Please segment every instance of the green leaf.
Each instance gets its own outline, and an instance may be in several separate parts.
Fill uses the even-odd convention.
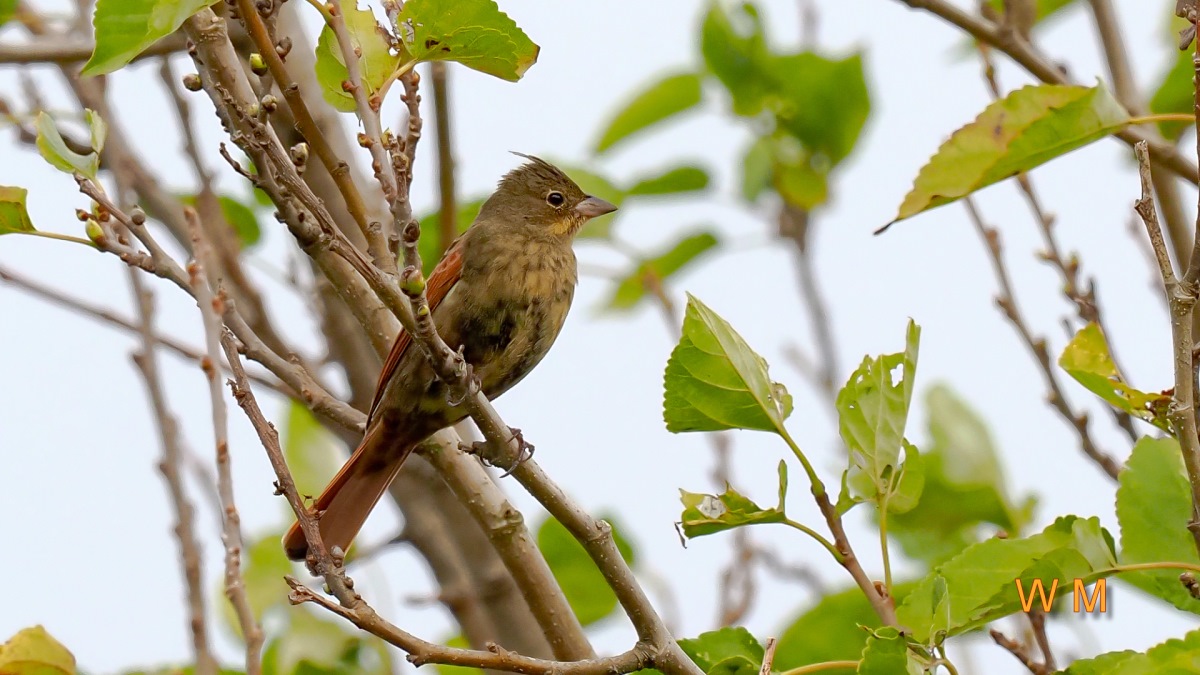
[[[54,120],[48,113],[40,112],[37,117],[36,124],[38,132],[36,144],[43,158],[54,167],[67,173],[77,173],[94,180],[99,168],[100,157],[96,151],[85,155],[77,153],[70,149],[61,135]],[[94,138],[97,134],[102,141],[104,133],[98,130],[103,123],[97,115],[88,110],[89,127]]]
[[[680,490],[683,509],[680,523],[684,536],[693,538],[754,524],[786,522],[785,503],[787,484],[786,464],[781,460],[778,468],[779,478],[779,501],[777,507],[765,509],[727,485],[725,491],[720,496]]]
[[[1066,8],[1075,2],[1075,0],[1036,0],[1036,20],[1039,22],[1056,14],[1061,10]],[[990,5],[996,10],[1003,13],[1005,0],[988,0]]]
[[[901,546],[907,556],[932,565],[941,562],[980,540],[981,525],[990,524],[1012,535],[1019,535],[1030,519],[1034,500],[1028,497],[1021,505],[1015,505],[1008,496],[1005,478],[991,434],[977,414],[944,385],[934,385],[926,394],[925,405],[928,415],[928,441],[921,457],[925,472],[925,484],[918,504],[910,511],[888,517],[888,532]]]
[[[1184,113],[1193,114],[1195,93],[1193,83],[1194,72],[1193,63],[1193,54],[1191,50],[1174,50],[1176,55],[1171,67],[1163,76],[1161,81],[1150,101],[1150,111],[1155,114]],[[1157,124],[1161,133],[1170,140],[1177,139],[1193,123],[1172,121]]]
[[[925,472],[924,463],[917,448],[904,439],[903,444],[905,453],[898,480],[893,481],[895,488],[887,500],[887,509],[890,514],[902,514],[912,510],[918,503],[924,488],[925,480]]]
[[[434,211],[419,218],[419,224],[421,228],[421,236],[418,242],[418,247],[425,275],[431,274],[440,258],[438,247],[440,236],[440,211]],[[467,230],[477,217],[485,198],[477,198],[457,203],[456,224],[456,233],[461,234]]]
[[[774,670],[784,671],[803,666],[830,661],[855,660],[860,658],[870,634],[861,627],[878,628],[883,624],[858,586],[852,586],[843,590],[825,595],[814,605],[808,608],[781,631],[775,655]],[[917,583],[910,581],[893,584],[893,595],[897,603],[903,600]]]
[[[1,27],[15,16],[16,11],[18,4],[18,0],[0,0],[0,27]]]
[[[282,437],[282,444],[286,459],[299,493],[303,496],[317,496],[329,480],[341,467],[344,457],[344,446],[338,438],[318,421],[307,407],[295,401],[289,401]],[[285,506],[288,515],[292,513],[290,507]],[[283,550],[277,544],[276,549]]]
[[[933,570],[904,601],[897,609],[898,622],[912,630],[912,636],[923,643],[942,633],[955,635],[1021,610],[1021,601],[1014,580],[1021,579],[1028,598],[1032,578],[1041,578],[1048,592],[1054,578],[1058,580],[1064,594],[1071,588],[1075,577],[1093,579],[1097,573],[1111,568],[1115,563],[1112,540],[1096,518],[1086,519],[1066,515],[1038,534],[1020,539],[990,539],[970,547]],[[946,595],[941,589],[944,582],[949,598],[949,612],[935,614],[935,593]]]
[[[870,101],[861,53],[839,60],[829,59],[811,51],[773,58],[769,63],[770,74],[776,83],[775,96],[779,99],[772,105],[781,128],[799,140],[810,153],[819,157],[823,167],[835,166],[849,154],[857,142],[870,111]]]
[[[612,614],[617,607],[617,598],[584,548],[556,519],[548,517],[537,529],[538,546],[574,612],[582,625],[590,625]],[[632,565],[635,560],[635,550],[622,534],[622,530],[613,518],[606,518],[611,526],[615,543],[625,561]]]
[[[484,671],[480,669],[471,667],[442,664],[436,664],[435,667],[439,675],[483,675]],[[471,646],[467,639],[460,633],[442,642],[449,647],[463,649],[470,649]]]
[[[664,419],[670,432],[711,431],[739,428],[785,433],[783,422],[792,412],[792,397],[783,386],[770,380],[766,361],[751,349],[726,321],[689,293],[680,341],[671,354],[665,372]]]
[[[444,60],[456,61],[468,67],[515,83],[536,62],[540,48],[491,0],[410,0],[405,2],[397,21],[399,33],[411,55],[419,61]]]
[[[392,54],[389,43],[381,27],[370,9],[359,9],[355,7],[346,11],[344,20],[359,59],[361,79],[369,97],[376,94],[401,63],[402,56]],[[341,49],[338,44],[336,34],[329,26],[325,26],[320,33],[316,49],[315,72],[324,99],[340,112],[353,112],[356,107],[353,95],[342,87],[349,77]]]
[[[647,296],[648,283],[661,284],[669,278],[710,250],[717,246],[718,242],[716,235],[710,232],[701,232],[684,237],[669,249],[658,255],[641,261],[630,274],[619,283],[607,305],[608,309],[621,310],[629,310],[634,308]]]
[[[37,625],[29,628],[22,629],[0,647],[0,673],[7,675],[74,675],[76,668],[75,658],[63,645],[56,640],[41,626]]]
[[[679,639],[678,643],[684,652],[707,674],[717,665],[731,658],[741,657],[753,664],[761,664],[765,651],[756,638],[744,627],[726,627],[718,630],[703,633],[696,638]]]
[[[666,75],[642,90],[614,116],[601,135],[594,149],[595,153],[602,153],[631,136],[652,126],[697,106],[701,102],[702,92],[700,75],[692,73]]]
[[[1091,659],[1081,659],[1074,662],[1064,671],[1064,675],[1184,675],[1195,672],[1200,662],[1200,630],[1195,630],[1188,633],[1181,639],[1171,639],[1152,648],[1145,653],[1127,651],[1107,653]]]
[[[782,199],[789,204],[805,211],[809,211],[828,201],[828,182],[827,171],[818,168],[813,165],[814,158],[801,147],[787,148],[790,144],[782,142],[775,142],[772,148],[774,152],[771,164],[771,183]]]
[[[959,199],[985,187],[1027,171],[1118,131],[1128,125],[1129,115],[1105,88],[1070,85],[1036,85],[1022,88],[991,104],[972,122],[956,131],[919,173],[912,189],[905,198],[893,223]]]
[[[354,630],[345,623],[298,609],[289,613],[289,627],[268,644],[263,656],[263,675],[386,675],[392,672],[392,657],[382,640]]]
[[[627,191],[627,196],[651,196],[682,193],[703,190],[709,185],[709,176],[702,168],[691,166],[679,166],[658,175],[644,178],[636,181]]]
[[[1116,495],[1116,514],[1120,525],[1121,547],[1120,560],[1124,564],[1168,561],[1200,564],[1194,541],[1187,528],[1192,516],[1191,490],[1178,442],[1172,438],[1156,439],[1143,436],[1135,445],[1125,467],[1119,475],[1119,485]],[[1120,578],[1182,610],[1200,614],[1200,601],[1192,597],[1180,583],[1178,570],[1158,570],[1124,574]]]
[[[0,185],[0,235],[15,233],[36,232],[28,213],[26,203],[28,191],[24,188]]]
[[[740,115],[755,115],[762,111],[765,97],[773,85],[765,74],[765,64],[769,57],[760,16],[756,7],[747,1],[732,9],[732,15],[726,14],[719,3],[711,2],[701,27],[701,49],[707,69],[718,78],[730,93],[734,111]]]
[[[752,204],[756,202],[761,193],[771,184],[772,176],[772,140],[768,135],[756,139],[746,151],[743,157],[742,168],[741,194],[744,200]]]
[[[904,434],[915,376],[920,329],[911,319],[906,330],[906,351],[874,358],[866,357],[836,397],[840,432],[849,453],[849,467],[843,479],[843,492],[838,504],[877,500],[882,504],[896,491],[896,475],[901,469],[900,452],[905,443]],[[894,380],[893,371],[900,369],[899,380]]]
[[[234,198],[226,195],[221,195],[217,197],[223,217],[236,234],[240,244],[243,249],[253,246],[261,239],[261,230],[258,218],[253,209]],[[196,206],[198,202],[198,195],[181,195],[180,199],[187,205]]]
[[[867,639],[857,671],[858,675],[901,675],[908,673],[918,675],[924,671],[913,655],[910,654],[906,639],[895,627],[885,627],[874,631]]]
[[[1104,336],[1097,324],[1091,322],[1077,333],[1063,351],[1058,363],[1065,371],[1086,388],[1117,409],[1125,411],[1166,431],[1171,432],[1168,416],[1171,396],[1164,393],[1150,394],[1134,389],[1125,383],[1112,359]]]
[[[172,34],[190,17],[209,5],[213,4],[213,0],[97,0],[93,21],[96,44],[92,55],[81,71],[82,76],[94,76],[110,73],[126,65],[158,40]]]
[[[242,569],[247,598],[256,619],[261,622],[265,613],[271,609],[288,607],[288,589],[283,577],[293,573],[292,565],[287,558],[280,543],[283,531],[272,531],[256,539],[246,547],[242,562]],[[234,609],[225,596],[224,581],[220,580],[215,590],[214,604],[218,607],[226,626],[234,635],[241,636],[241,627]]]

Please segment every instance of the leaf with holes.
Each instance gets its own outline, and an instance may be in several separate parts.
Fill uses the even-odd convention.
[[[392,54],[389,42],[371,10],[353,8],[346,11],[344,21],[358,58],[362,83],[369,97],[375,94],[391,76],[407,55]],[[324,99],[339,111],[352,113],[356,107],[353,95],[342,84],[348,81],[349,75],[336,35],[329,26],[325,26],[320,33],[315,54],[315,72]]]
[[[778,465],[779,482],[777,507],[764,509],[729,486],[721,495],[694,493],[681,490],[681,501],[684,507],[680,523],[685,537],[694,538],[748,525],[783,522],[787,520],[784,509],[788,481],[786,463],[782,461]]]
[[[508,81],[517,81],[536,62],[540,48],[491,0],[408,0],[404,4],[397,21],[398,31],[410,54],[418,61],[449,60]]]
[[[1105,337],[1097,324],[1090,323],[1077,333],[1063,351],[1058,363],[1067,373],[1086,388],[1117,409],[1127,412],[1156,426],[1165,431],[1172,431],[1168,419],[1171,396],[1165,393],[1145,393],[1126,384],[1112,359]]]

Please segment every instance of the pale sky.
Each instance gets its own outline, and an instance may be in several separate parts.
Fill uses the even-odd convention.
[[[941,208],[874,238],[870,232],[890,220],[919,168],[953,130],[972,119],[989,101],[975,60],[959,58],[961,37],[935,18],[891,0],[819,1],[819,46],[837,55],[864,49],[873,107],[864,137],[834,184],[834,203],[816,216],[816,256],[840,353],[840,381],[865,354],[901,351],[908,316],[923,326],[916,401],[908,436],[919,446],[926,441],[922,395],[933,382],[946,382],[987,419],[1001,449],[1012,493],[1038,495],[1035,530],[1064,514],[1097,515],[1115,535],[1114,484],[1081,457],[1074,434],[1045,403],[1040,373],[992,302],[996,287],[982,246],[959,204]],[[140,381],[128,358],[136,340],[1,285],[0,392],[0,507],[11,574],[0,605],[0,639],[38,622],[76,653],[82,668],[98,673],[184,661],[191,653],[166,490],[155,468],[160,450]],[[496,404],[508,423],[523,430],[548,473],[591,512],[618,512],[639,549],[644,579],[666,578],[678,605],[680,638],[715,627],[717,575],[730,556],[730,536],[707,537],[681,549],[672,524],[679,516],[678,490],[711,491],[712,453],[703,435],[669,435],[661,420],[662,372],[673,344],[659,311],[651,305],[615,319],[597,313],[611,283],[585,275],[563,336],[537,371]],[[463,195],[485,194],[516,161],[509,149],[584,164],[604,121],[632,92],[666,72],[699,67],[697,30],[704,3],[691,0],[538,3],[532,0],[500,0],[501,7],[542,47],[539,63],[516,85],[454,67],[455,146]],[[690,291],[724,316],[766,359],[797,400],[789,427],[831,485],[840,472],[835,426],[811,387],[783,356],[786,344],[812,345],[787,246],[770,242],[769,212],[750,212],[737,199],[740,155],[750,136],[729,114],[721,90],[711,87],[705,110],[617,148],[596,163],[613,176],[630,177],[688,161],[703,164],[716,179],[712,196],[630,208],[617,225],[619,236],[650,252],[698,226],[716,227],[729,247],[671,283],[674,297]],[[1096,274],[1112,341],[1133,384],[1148,391],[1171,386],[1169,328],[1149,267],[1127,227],[1139,189],[1128,146],[1106,140],[1037,170],[1032,177],[1048,209],[1057,214],[1061,245],[1080,252],[1085,272]],[[1056,356],[1066,342],[1059,319],[1069,312],[1052,269],[1034,259],[1040,237],[1014,185],[1001,185],[978,196],[981,210],[1002,232],[1019,302]],[[1196,627],[1196,619],[1114,584],[1104,620],[1052,619],[1050,633],[1060,659],[1120,649],[1143,649]],[[13,236],[0,240],[0,263],[132,316],[125,272],[117,259],[61,243]],[[175,125],[151,63],[111,78],[121,123],[165,182],[182,188],[192,176],[168,130]],[[31,216],[40,229],[82,234],[71,209],[87,205],[68,176],[54,170],[0,129],[0,184],[29,187]],[[412,553],[398,550],[358,577],[366,597],[394,622],[432,640],[452,630],[439,606],[406,606],[400,599],[431,594],[431,582]],[[230,422],[238,502],[248,539],[279,525],[281,504],[271,493],[271,471],[249,425],[235,408]],[[170,400],[192,449],[210,459],[212,434],[204,379],[196,367],[163,355]],[[1089,16],[1078,7],[1041,35],[1043,46],[1085,84],[1104,74]],[[1166,0],[1161,13],[1140,11],[1145,2],[1117,0],[1139,81],[1152,82],[1166,67]],[[767,433],[734,433],[736,484],[755,499],[773,501],[776,462],[790,453]],[[764,590],[746,624],[761,639],[777,634],[811,599],[802,586],[760,578]],[[811,564],[831,589],[851,581],[814,543],[784,528],[761,528],[753,534],[791,561]],[[192,301],[166,283],[156,283],[163,330],[199,345],[199,323]],[[267,281],[274,317],[305,350],[315,345],[300,299]],[[799,18],[795,0],[762,0],[774,45],[795,45]],[[987,673],[1024,673],[1012,657],[982,638],[967,656],[951,654]],[[872,575],[880,575],[877,540],[861,507],[849,516],[851,538]],[[199,515],[209,587],[217,589],[222,551],[213,513]],[[423,213],[435,202],[431,134],[421,147],[414,201]],[[635,639],[626,619],[616,618],[594,633],[598,650],[626,650]],[[281,267],[288,242],[286,231],[267,218],[263,260]],[[789,509],[793,518],[824,528],[796,473]],[[203,95],[190,98],[206,128],[202,139],[213,158],[220,133]],[[378,541],[395,531],[396,517],[385,508],[369,522],[362,541]],[[1104,415],[1094,414],[1097,439],[1123,456],[1126,447]],[[612,267],[622,258],[593,244],[579,245],[580,260]],[[534,524],[541,513],[513,480],[501,483]],[[66,100],[57,74],[47,69],[37,81],[50,102]],[[1006,63],[1000,81],[1011,89],[1029,79]],[[18,79],[0,69],[0,91],[16,99]],[[264,395],[266,411],[281,422],[282,402]],[[231,664],[240,656],[225,636],[220,653]],[[1070,382],[1072,402],[1089,402],[1087,392]]]

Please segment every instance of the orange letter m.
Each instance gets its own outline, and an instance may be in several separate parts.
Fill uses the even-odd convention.
[[[1039,579],[1033,579],[1028,596],[1025,591],[1019,578],[1014,580],[1020,598],[1020,602],[1023,612],[1029,613],[1033,605],[1035,594],[1041,597],[1040,603],[1044,612],[1048,613],[1051,609],[1058,585],[1058,579],[1054,579],[1048,597],[1045,592],[1043,582]]]
[[[1097,603],[1099,604],[1099,611],[1102,613],[1106,612],[1106,581],[1103,577],[1095,582],[1093,594],[1090,597],[1087,593],[1082,579],[1075,579],[1074,586],[1074,597],[1073,606],[1074,612],[1078,613],[1080,610],[1081,598],[1084,609],[1089,613],[1095,611]]]

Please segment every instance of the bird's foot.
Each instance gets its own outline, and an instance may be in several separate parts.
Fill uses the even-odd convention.
[[[464,403],[467,398],[473,396],[481,390],[481,384],[479,378],[477,377],[471,364],[463,360],[460,361],[461,373],[461,378],[460,382],[465,382],[461,395],[457,397],[452,392],[459,387],[451,387],[451,393],[447,394],[447,402],[451,407],[456,407]],[[461,347],[458,354],[461,358]]]
[[[464,452],[477,456],[489,467],[505,469],[500,478],[508,477],[522,464],[532,458],[536,447],[525,440],[520,429],[510,427],[511,440],[515,440],[519,446],[516,459],[512,463],[507,462],[506,458],[498,457],[487,441],[479,441],[469,444],[461,444],[460,449]]]

